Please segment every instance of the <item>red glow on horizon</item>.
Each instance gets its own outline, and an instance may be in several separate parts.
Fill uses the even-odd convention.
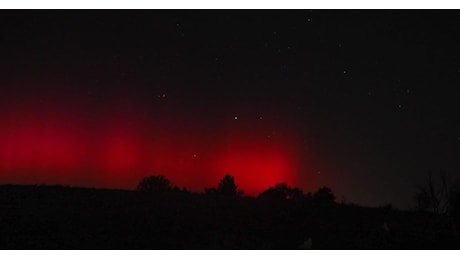
[[[127,113],[122,117],[114,115],[115,120],[100,120],[96,122],[74,119],[78,116],[69,117],[65,114],[58,116],[48,117],[46,112],[34,117],[35,112],[31,110],[23,110],[19,113],[28,117],[0,117],[2,128],[0,134],[0,183],[57,184],[80,186],[133,189],[141,178],[150,175],[162,174],[174,184],[180,187],[185,186],[192,190],[201,191],[206,187],[216,187],[220,179],[226,174],[233,175],[238,186],[248,195],[256,195],[270,186],[283,182],[293,185],[297,182],[298,167],[292,146],[295,141],[280,137],[276,142],[266,139],[266,135],[258,133],[257,129],[247,129],[227,127],[211,138],[204,134],[191,133],[178,134],[174,125],[168,124],[164,127],[154,127],[139,119],[134,120]]]
[[[296,162],[293,152],[289,150],[285,143],[272,143],[263,138],[254,138],[252,135],[252,138],[235,138],[224,148],[216,161],[214,165],[218,172],[227,173],[235,177],[235,181],[244,192],[249,195],[256,195],[269,187],[279,183],[285,182],[290,185],[297,185],[297,176]]]

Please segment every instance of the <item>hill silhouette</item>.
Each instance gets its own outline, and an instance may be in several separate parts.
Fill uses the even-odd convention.
[[[33,186],[1,185],[0,190],[0,249],[299,249],[306,245],[315,249],[458,249],[459,241],[452,231],[451,224],[446,216],[426,212],[393,210],[389,207],[370,208],[338,203],[317,204],[318,198],[331,198],[331,191],[322,189],[317,194],[301,197],[286,197],[280,200],[278,195],[273,199],[268,195],[257,198],[240,196],[217,196],[207,193],[201,194],[188,192],[184,189],[173,188],[166,192],[150,192],[80,188],[56,186]],[[278,194],[272,190],[293,191],[288,186],[275,186],[268,194]],[[290,195],[300,193],[296,191]]]

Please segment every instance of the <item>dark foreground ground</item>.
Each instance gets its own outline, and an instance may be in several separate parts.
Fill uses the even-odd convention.
[[[131,191],[86,189],[48,186],[0,186],[0,249],[297,249],[307,238],[311,238],[313,249],[460,249],[459,241],[448,218],[427,213],[392,210],[388,208],[368,208],[341,205],[331,206],[307,205],[298,201],[264,201],[251,198],[223,199],[210,196],[180,192],[165,194],[153,194]]]

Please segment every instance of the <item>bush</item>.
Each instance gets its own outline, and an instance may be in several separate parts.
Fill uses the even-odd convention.
[[[150,192],[167,192],[172,190],[171,184],[170,181],[160,174],[159,176],[151,176],[143,178],[139,183],[137,187],[138,192],[139,191]]]

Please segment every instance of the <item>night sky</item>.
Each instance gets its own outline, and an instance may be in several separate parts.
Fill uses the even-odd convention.
[[[235,10],[184,11],[178,10],[86,11],[3,11],[0,15],[0,184],[55,184],[90,187],[134,189],[141,177],[159,174],[166,176],[174,184],[198,191],[216,185],[225,174],[230,173],[245,194],[254,196],[274,184],[284,182],[309,192],[325,185],[330,187],[340,200],[343,196],[350,202],[375,206],[391,203],[398,207],[410,207],[414,190],[430,172],[445,171],[460,178],[460,11],[312,10],[247,11]]]

